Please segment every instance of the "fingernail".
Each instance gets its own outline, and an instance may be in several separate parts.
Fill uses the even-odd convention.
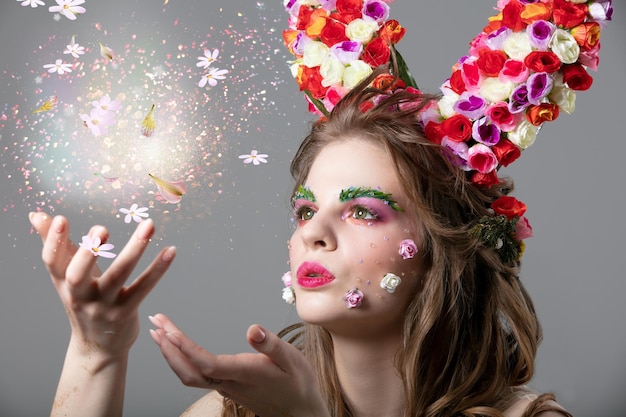
[[[149,332],[151,336],[155,343],[159,346],[161,346],[161,342],[159,337],[157,333],[154,329],[150,329]]]
[[[266,336],[265,332],[260,328],[258,328],[258,333],[255,333],[252,338],[254,342],[259,343],[261,343],[265,340]]]
[[[176,247],[174,246],[170,246],[163,252],[162,259],[165,262],[171,262],[174,258],[176,254]]]
[[[148,317],[150,321],[154,326],[158,328],[162,328],[162,325],[155,317],[150,315]]]
[[[141,239],[148,239],[150,236],[152,232],[152,227],[153,221],[152,223],[151,219],[148,219],[143,221],[138,225],[137,230],[138,238]]]
[[[53,221],[55,222],[55,229],[54,229],[56,233],[63,233],[63,232],[65,228],[65,224],[61,218],[60,217],[56,217]]]
[[[29,212],[28,216],[29,220],[30,221],[32,222],[33,217],[34,219],[35,213],[36,212]]]

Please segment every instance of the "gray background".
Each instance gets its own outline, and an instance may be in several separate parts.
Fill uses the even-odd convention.
[[[72,223],[72,237],[77,241],[93,222],[110,226],[111,239],[121,247],[133,228],[115,215],[119,207],[129,207],[131,195],[144,204],[154,201],[150,214],[159,228],[147,259],[165,244],[177,244],[180,253],[170,271],[142,306],[143,328],[131,355],[127,387],[126,416],[177,416],[203,392],[180,385],[149,337],[147,316],[161,311],[170,315],[192,338],[215,353],[247,351],[244,337],[247,326],[256,321],[275,331],[297,319],[293,309],[282,302],[280,276],[287,268],[286,242],[291,231],[288,208],[290,185],[287,166],[311,118],[284,61],[289,59],[280,37],[286,18],[281,1],[248,2],[206,1],[86,1],[87,12],[72,23],[63,17],[56,22],[46,8],[21,7],[17,1],[3,0],[0,8],[0,144],[2,148],[0,222],[0,416],[39,416],[49,412],[69,333],[66,317],[40,260],[40,239],[30,231],[26,214],[43,200],[45,209],[68,215]],[[536,232],[525,253],[522,277],[535,301],[545,332],[532,387],[556,393],[560,401],[577,416],[623,416],[623,397],[626,380],[626,307],[623,301],[626,285],[623,269],[625,225],[623,218],[626,144],[624,126],[626,16],[622,0],[616,0],[614,20],[603,34],[601,62],[592,90],[579,93],[576,111],[544,127],[536,143],[507,171],[516,181],[516,196],[530,206],[527,214]],[[157,123],[164,128],[151,139],[141,138],[132,126],[116,125],[109,136],[128,147],[130,154],[146,154],[141,146],[181,143],[172,164],[187,165],[186,152],[196,152],[193,138],[204,130],[203,142],[219,139],[207,160],[203,161],[178,210],[154,200],[154,184],[142,177],[135,191],[103,189],[85,191],[85,181],[93,178],[92,161],[108,156],[105,147],[82,128],[75,114],[90,108],[85,98],[94,86],[115,94],[126,91],[125,109],[142,110],[152,101],[158,102]],[[492,13],[493,2],[458,0],[421,1],[397,0],[391,12],[409,31],[399,47],[423,90],[435,91]],[[85,68],[81,77],[44,77],[40,85],[33,80],[58,56],[73,34],[92,51],[78,61],[93,63],[98,60],[97,41],[102,39],[124,59],[106,74]],[[194,64],[204,47],[221,49],[218,67],[230,69],[229,77],[212,90],[195,88],[201,72]],[[236,157],[253,149],[269,154],[267,165],[245,165]],[[60,96],[57,110],[34,116],[29,112],[51,94]],[[27,191],[23,168],[28,159],[39,168],[30,178],[33,189]],[[178,121],[173,123],[165,107],[166,100],[179,100]],[[53,144],[38,158],[26,143]],[[168,73],[156,82],[146,74],[160,64]],[[68,179],[70,186],[59,191],[57,175]],[[124,158],[113,153],[113,167]]]

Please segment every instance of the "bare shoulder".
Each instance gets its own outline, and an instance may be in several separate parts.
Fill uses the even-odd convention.
[[[520,398],[508,409],[504,413],[504,417],[524,417],[526,412],[533,404],[533,403],[538,397],[533,395],[525,395]],[[549,400],[545,402],[546,407],[541,407],[541,410],[537,410],[537,412],[532,414],[532,417],[567,417],[571,415],[559,404],[555,401]],[[551,408],[546,411],[545,408]]]
[[[216,391],[211,391],[198,400],[182,413],[180,417],[220,417],[223,409],[223,397]]]

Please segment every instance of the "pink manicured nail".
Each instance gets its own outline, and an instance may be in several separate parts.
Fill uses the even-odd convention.
[[[142,221],[138,226],[136,232],[137,234],[139,239],[147,239],[150,237],[153,223],[151,219],[149,219]]]
[[[259,328],[258,331],[258,333],[254,334],[252,338],[254,342],[258,343],[262,343],[265,339],[266,337],[266,333],[262,330],[264,329]]]
[[[163,324],[157,319],[153,316],[150,316],[148,317],[151,322],[154,326],[158,328],[162,328],[163,326]]]
[[[171,262],[174,258],[176,254],[176,247],[174,246],[169,246],[164,252],[162,256],[162,260],[165,262]]]
[[[150,329],[149,332],[151,336],[155,343],[159,346],[161,345],[161,341],[157,333],[154,329]]]

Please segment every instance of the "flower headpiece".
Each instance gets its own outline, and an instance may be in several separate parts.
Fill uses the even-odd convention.
[[[523,150],[532,145],[543,123],[555,120],[561,112],[572,113],[575,107],[576,92],[589,89],[593,80],[586,69],[597,70],[601,30],[612,17],[612,0],[497,0],[497,13],[471,42],[468,54],[460,58],[453,67],[451,75],[441,86],[442,99],[422,111],[419,116],[427,138],[448,150],[453,163],[468,173],[470,180],[481,187],[499,184],[497,172],[501,166],[507,166],[518,158]],[[418,87],[394,45],[404,37],[405,30],[396,20],[388,20],[390,0],[284,0],[285,9],[290,13],[289,28],[283,34],[286,45],[295,57],[291,67],[292,73],[308,100],[310,112],[326,114],[349,91],[380,66],[388,66],[391,72],[397,70],[396,76],[378,76],[372,86],[392,91],[397,88]],[[492,206],[494,217],[480,219],[470,233],[498,251],[504,262],[521,257],[523,250],[521,239],[530,235],[530,228],[523,215],[526,205],[506,195],[504,202],[496,200]],[[521,207],[513,216],[501,209],[503,205]]]

